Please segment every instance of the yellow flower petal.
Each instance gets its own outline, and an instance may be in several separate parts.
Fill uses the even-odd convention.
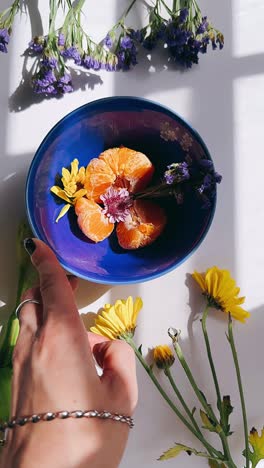
[[[75,201],[80,198],[84,197],[87,193],[87,190],[85,189],[81,189],[77,191],[74,195],[74,201]]]
[[[104,336],[110,339],[111,340],[115,340],[116,338],[114,334],[111,331],[110,332],[108,328],[102,327],[100,325],[96,325],[96,326],[90,328],[90,330],[91,332],[99,335]]]
[[[131,296],[125,300],[117,300],[114,305],[106,304],[104,308],[98,315],[95,321],[95,325],[91,329],[92,332],[106,336],[111,339],[123,338],[125,339],[133,336],[136,326],[136,319],[139,312],[143,304],[141,298],[137,298],[134,304]]]
[[[62,177],[64,178],[65,182],[68,182],[70,180],[71,176],[71,175],[68,169],[67,169],[63,167],[62,170]]]
[[[52,186],[54,187],[51,187],[50,191],[56,195],[60,198],[69,203],[72,203],[68,196],[65,194],[64,189],[63,191],[60,187],[56,186]]]
[[[76,177],[78,173],[78,169],[79,163],[78,159],[75,158],[71,163],[71,176],[75,178]]]
[[[221,270],[216,265],[207,270],[205,274],[199,273],[195,271],[192,275],[196,282],[198,283],[202,290],[206,294],[210,306],[218,308],[227,313],[230,313],[233,318],[239,321],[244,322],[250,315],[247,311],[239,306],[245,302],[245,297],[239,297],[240,289],[236,284],[235,280],[231,276],[230,272],[227,270]]]
[[[194,272],[192,275],[192,276],[201,288],[203,292],[204,291],[206,290],[204,275],[195,271]]]
[[[68,212],[69,208],[71,208],[72,205],[70,204],[66,204],[61,210],[57,218],[56,219],[56,223],[58,223],[59,219],[60,219]]]

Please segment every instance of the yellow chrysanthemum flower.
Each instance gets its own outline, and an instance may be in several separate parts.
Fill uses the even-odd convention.
[[[196,282],[198,283],[207,299],[210,306],[228,313],[230,313],[233,318],[241,322],[245,322],[245,319],[249,317],[251,314],[241,307],[245,300],[245,297],[238,297],[240,290],[237,286],[235,281],[228,270],[222,270],[215,266],[210,268],[204,273],[199,273],[195,271],[192,275]]]
[[[262,430],[260,434],[261,435],[259,435],[257,430],[253,427],[250,432],[249,439],[249,441],[253,449],[253,452],[250,452],[250,461],[252,462],[252,466],[253,468],[258,464],[260,460],[264,459],[264,427]]]
[[[85,179],[85,167],[81,167],[79,170],[79,163],[78,159],[74,159],[71,163],[71,171],[63,167],[61,180],[63,185],[63,189],[58,186],[54,186],[50,188],[51,192],[68,203],[62,208],[55,222],[58,222],[61,217],[65,215],[71,206],[75,204],[78,199],[86,195],[87,191],[83,188]]]
[[[172,366],[175,360],[175,358],[172,351],[168,345],[160,345],[156,347],[155,346],[153,353],[154,360],[158,368],[163,369],[164,369],[168,368]]]
[[[125,300],[117,300],[114,305],[106,304],[103,310],[95,317],[95,325],[90,330],[94,333],[104,336],[113,340],[123,338],[132,338],[135,332],[137,316],[143,305],[142,299],[138,296],[133,303],[131,295]]]

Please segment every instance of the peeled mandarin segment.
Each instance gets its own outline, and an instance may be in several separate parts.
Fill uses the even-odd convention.
[[[125,249],[135,249],[149,245],[155,241],[161,234],[166,224],[167,220],[164,210],[158,205],[150,201],[144,200],[136,200],[131,210],[131,214],[127,217],[126,221],[119,223],[116,230],[118,241],[121,247]]]
[[[86,172],[86,176],[84,186],[87,191],[87,198],[91,199],[97,202],[100,202],[100,195],[104,194],[110,186],[112,186],[114,182],[116,177],[114,173],[110,167],[105,161],[98,158],[93,158],[90,162],[87,167]]]
[[[112,148],[110,149],[109,149],[100,154],[99,159],[104,161],[110,168],[115,175],[118,175],[119,169],[119,152],[120,148]]]
[[[150,182],[152,178],[154,171],[154,167],[150,160],[144,154],[128,148],[124,147],[119,148],[119,172],[120,176],[129,181],[130,185],[129,191],[133,193],[144,189]]]
[[[110,222],[108,218],[102,213],[102,208],[96,203],[92,200],[88,200],[87,198],[81,198],[76,201],[75,207],[75,212],[78,218],[77,219],[78,224],[82,232],[90,239],[95,242],[99,242],[110,236],[114,228],[114,224]]]

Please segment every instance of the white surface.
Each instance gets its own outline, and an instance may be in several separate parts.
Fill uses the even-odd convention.
[[[22,55],[30,35],[30,21],[23,16],[21,22],[17,21],[8,56],[0,55],[1,82],[0,91],[0,203],[1,225],[0,248],[1,267],[0,276],[0,304],[10,303],[14,294],[16,265],[14,248],[16,227],[24,212],[24,183],[29,164],[37,147],[50,128],[68,112],[89,101],[111,95],[137,95],[156,100],[170,107],[189,120],[205,140],[213,157],[217,169],[224,177],[218,192],[218,202],[214,222],[202,246],[187,262],[168,275],[150,282],[133,286],[109,288],[95,284],[82,282],[78,295],[78,301],[81,312],[96,311],[104,302],[131,295],[142,295],[144,302],[144,309],[140,316],[136,336],[138,344],[143,343],[144,354],[154,345],[169,342],[166,333],[167,328],[172,325],[182,329],[182,345],[201,387],[213,401],[214,394],[201,338],[199,319],[193,323],[192,317],[201,308],[200,291],[192,284],[190,290],[185,283],[190,283],[187,275],[195,269],[202,271],[213,264],[230,269],[247,298],[246,306],[253,314],[247,325],[236,325],[236,335],[248,408],[249,427],[255,426],[260,429],[264,423],[263,392],[263,326],[264,322],[263,289],[264,252],[263,247],[264,214],[263,207],[263,175],[264,67],[263,40],[261,34],[264,15],[262,0],[224,0],[220,2],[205,0],[201,3],[204,11],[225,35],[226,45],[222,52],[209,53],[201,58],[200,65],[185,73],[164,69],[159,58],[155,58],[151,73],[143,61],[130,73],[92,74],[92,89],[87,86],[61,99],[36,102],[24,85],[19,88],[23,63]],[[124,459],[121,468],[153,468],[159,465],[158,456],[176,441],[200,447],[173,416],[141,368],[137,367],[140,393],[136,416],[136,428],[132,431]],[[209,325],[223,394],[231,394],[235,410],[231,420],[235,434],[229,439],[239,467],[245,466],[240,455],[243,442],[243,434],[234,371],[224,334],[225,322],[216,312]],[[89,21],[92,32],[99,39],[128,3],[124,0],[90,1]],[[182,455],[177,459],[167,462],[163,466],[205,467],[206,463],[199,459]],[[175,365],[174,372],[177,380],[189,402],[196,402],[179,368]],[[47,2],[40,0],[39,5],[42,12]],[[37,16],[33,21],[33,34],[36,33]],[[7,0],[1,1],[1,8],[8,4]],[[137,22],[141,18],[138,5]]]

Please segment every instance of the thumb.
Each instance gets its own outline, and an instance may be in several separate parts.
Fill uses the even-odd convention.
[[[122,408],[126,413],[130,415],[134,412],[137,402],[138,394],[135,357],[134,352],[130,346],[123,341],[116,340],[114,341],[105,341],[94,345],[93,352],[95,358],[99,365],[103,369],[103,373],[101,380],[107,387],[107,391],[109,391],[113,399],[118,402],[120,410]]]

